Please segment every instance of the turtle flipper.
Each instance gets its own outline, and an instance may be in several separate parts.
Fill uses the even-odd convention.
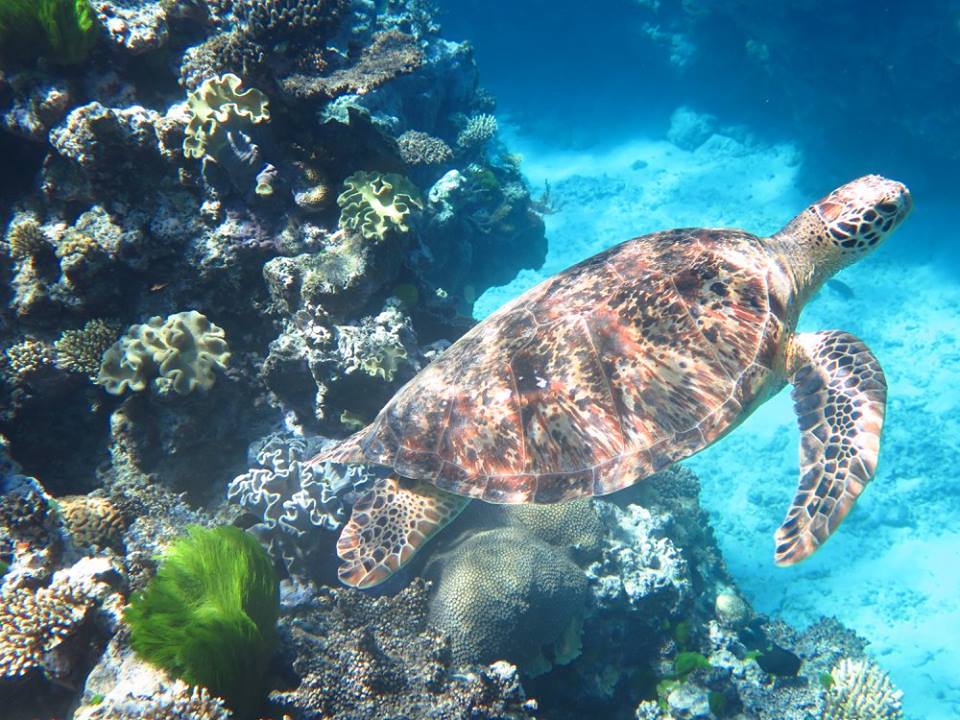
[[[813,553],[839,525],[876,471],[881,431],[885,413],[886,383],[880,364],[863,342],[847,332],[827,331],[795,336],[789,349],[787,368],[801,434],[799,488],[785,519],[776,533],[775,561],[779,565],[795,564]]]
[[[425,482],[402,479],[392,475],[375,482],[372,488],[358,499],[337,543],[337,553],[343,562],[337,574],[344,584],[363,589],[380,584],[405,565],[424,544],[458,515],[470,501],[466,498],[444,492]]]

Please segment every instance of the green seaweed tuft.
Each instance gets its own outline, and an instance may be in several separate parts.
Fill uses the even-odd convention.
[[[698,669],[705,669],[711,667],[707,658],[699,652],[679,652],[674,659],[674,670],[676,677],[683,677]]]
[[[199,685],[222,697],[241,718],[251,715],[261,700],[265,688],[264,675],[276,645],[276,626],[279,610],[278,581],[270,558],[253,536],[235,527],[225,526],[212,529],[193,526],[164,553],[156,575],[142,592],[134,597],[125,612],[125,619],[131,630],[131,646],[140,657],[193,685]]]
[[[32,64],[40,57],[61,65],[76,64],[85,59],[96,40],[96,17],[88,0],[0,0],[0,64]]]

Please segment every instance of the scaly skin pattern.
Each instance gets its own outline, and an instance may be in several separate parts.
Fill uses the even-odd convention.
[[[446,491],[495,503],[549,503],[614,492],[693,454],[721,437],[783,385],[785,342],[796,321],[790,280],[759,238],[736,230],[678,229],[635,238],[599,254],[539,284],[473,328],[398,393],[370,426],[323,460],[362,461],[389,466],[403,476],[427,481]]]

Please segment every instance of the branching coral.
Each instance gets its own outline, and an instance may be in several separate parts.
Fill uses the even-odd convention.
[[[253,125],[269,121],[270,117],[268,98],[254,87],[241,92],[241,78],[229,73],[222,76],[209,78],[187,96],[188,112],[190,118],[183,143],[184,154],[188,157],[201,158],[205,155],[215,156],[229,141],[229,132],[247,129]]]
[[[100,319],[87,321],[81,329],[65,330],[54,344],[57,365],[66,370],[85,374],[95,379],[99,371],[104,353],[114,344],[118,331],[117,327]]]
[[[226,369],[230,355],[223,330],[196,311],[186,311],[169,316],[165,319],[155,316],[144,324],[131,326],[127,333],[104,353],[97,382],[112,394],[121,394],[127,389],[142,391],[150,384],[156,392],[162,395],[174,392],[180,395],[188,394],[197,387],[206,390],[213,386],[216,378],[214,368]]]
[[[464,127],[457,136],[457,145],[463,149],[471,149],[482,145],[492,139],[498,129],[498,124],[495,116],[488,114],[480,114],[469,117]]]
[[[87,0],[0,0],[0,62],[32,63],[40,56],[56,63],[73,64],[82,61],[96,41],[95,14]]]
[[[345,189],[337,199],[341,208],[340,225],[358,232],[368,239],[382,240],[390,229],[400,232],[409,232],[408,222],[412,213],[423,210],[423,201],[415,186],[403,176],[389,173],[383,174],[359,171],[344,180]]]
[[[270,558],[252,535],[232,526],[209,529],[191,526],[184,537],[176,541],[164,554],[156,575],[144,591],[133,598],[124,616],[131,629],[131,647],[143,658],[191,684],[203,686],[224,699],[241,715],[246,715],[256,707],[264,690],[264,674],[275,647],[276,624],[279,611],[279,588]]]
[[[51,348],[44,342],[33,339],[26,339],[7,348],[3,353],[11,371],[18,376],[24,376],[35,373],[44,367],[51,365],[53,353]]]
[[[453,158],[453,151],[444,141],[423,132],[411,130],[404,133],[397,138],[397,143],[401,158],[409,165],[440,165],[450,162]]]
[[[5,239],[10,256],[16,259],[37,256],[45,250],[51,249],[51,245],[41,225],[31,216],[16,222],[12,222],[7,231]]]
[[[901,700],[902,692],[896,689],[885,672],[867,659],[856,660],[844,658],[830,671],[831,684],[824,694],[821,720],[902,720],[903,716]]]
[[[90,600],[76,593],[68,584],[32,589],[21,587],[3,590],[0,594],[0,677],[8,680],[25,677],[36,671],[57,671],[53,656],[64,641],[76,632],[86,619],[91,607]]]

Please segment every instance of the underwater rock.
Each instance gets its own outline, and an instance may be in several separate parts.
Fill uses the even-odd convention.
[[[520,528],[500,528],[473,533],[443,553],[430,558],[424,574],[435,581],[436,587],[430,602],[430,623],[450,639],[453,661],[460,665],[491,662],[495,659],[505,659],[517,664],[523,672],[534,675],[544,672],[554,664],[566,664],[579,654],[581,622],[587,596],[587,584],[582,571],[559,549],[542,541]]]
[[[99,20],[115,47],[134,55],[138,55],[161,48],[167,43],[169,34],[167,24],[166,3],[162,0],[95,0],[92,4]]]
[[[30,72],[5,75],[0,83],[0,87],[5,83],[13,93],[8,104],[0,106],[0,127],[14,134],[39,143],[45,143],[49,130],[63,120],[71,104],[73,95],[69,84],[63,79],[55,79],[40,77]]]
[[[74,716],[76,720],[157,720],[169,718],[179,720],[229,720],[234,716],[226,707],[221,699],[213,696],[203,687],[190,686],[178,680],[169,684],[161,691],[145,691],[142,686],[134,687],[125,695],[118,697],[97,697],[98,702],[81,707]]]

